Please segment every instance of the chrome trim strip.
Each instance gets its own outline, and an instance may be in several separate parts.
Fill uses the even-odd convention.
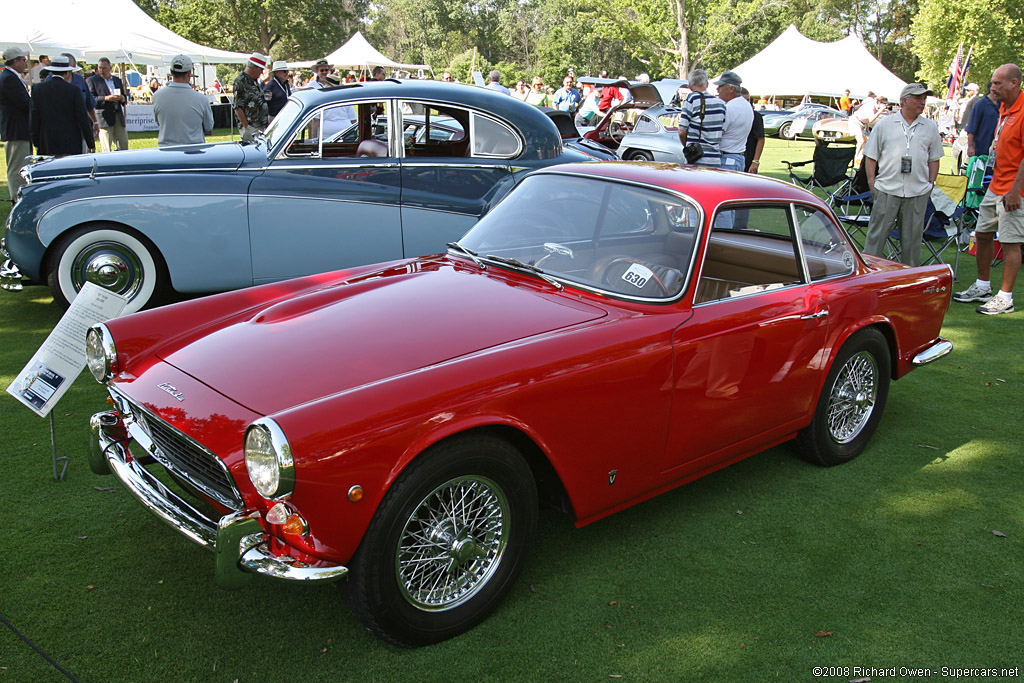
[[[215,552],[215,573],[217,582],[221,587],[229,589],[241,587],[255,574],[291,581],[334,581],[348,574],[347,566],[335,565],[308,567],[293,558],[272,555],[266,545],[267,538],[260,525],[258,512],[241,511],[227,515],[215,521],[205,516],[165,486],[131,456],[124,441],[111,432],[117,430],[120,419],[115,411],[96,413],[90,420],[90,454],[99,454],[129,491],[147,508],[171,526],[197,544]]]
[[[927,364],[937,360],[950,353],[953,349],[953,345],[949,340],[939,337],[927,348],[914,356],[911,363],[915,366],[919,366]]]
[[[248,169],[236,167],[204,167],[196,169],[150,169],[134,171],[110,171],[95,173],[95,171],[74,174],[33,177],[31,184],[39,184],[51,181],[73,179],[91,179],[109,177],[179,173],[224,172],[243,172],[249,170],[256,172],[261,168]]]
[[[340,163],[338,158],[333,159],[329,162],[318,164],[309,164],[287,163],[292,159],[297,159],[301,157],[289,157],[287,160],[276,159],[274,163],[267,167],[263,172],[278,172],[296,169],[300,170],[345,169],[380,168],[398,168],[401,164],[393,162],[367,163],[368,157],[350,157],[351,163]]]
[[[124,424],[131,438],[164,467],[169,471],[188,482],[198,490],[231,510],[237,510],[242,498],[226,465],[211,451],[191,437],[139,404],[132,401],[113,388],[108,388],[110,394],[124,420]],[[237,501],[227,498],[219,492],[215,491],[174,465],[155,444],[144,422],[149,419],[159,421],[196,449],[205,453],[221,471],[237,497]],[[136,416],[136,409],[142,413],[142,422]]]
[[[507,171],[509,170],[508,164],[464,163],[428,162],[409,162],[403,161],[401,165],[404,168],[429,167],[473,168],[496,169]],[[488,157],[475,157],[478,158],[490,158]],[[410,158],[421,158],[419,157],[407,157]]]

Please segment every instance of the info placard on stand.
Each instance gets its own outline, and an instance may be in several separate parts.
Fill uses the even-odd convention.
[[[52,409],[67,391],[86,365],[85,348],[87,330],[94,324],[117,317],[128,303],[127,299],[92,283],[86,283],[56,326],[28,363],[7,388],[7,392],[41,417],[50,416],[52,454],[55,480],[63,479],[69,458],[57,456]],[[58,473],[58,462],[64,462],[63,469]]]

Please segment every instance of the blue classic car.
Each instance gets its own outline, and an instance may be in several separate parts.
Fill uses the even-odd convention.
[[[5,239],[4,288],[17,288],[22,279],[48,284],[58,302],[66,306],[87,280],[130,297],[129,311],[160,303],[171,290],[184,293],[226,291],[334,269],[444,251],[446,243],[458,239],[526,173],[556,163],[593,158],[565,147],[554,123],[535,107],[485,89],[448,83],[383,81],[295,93],[264,134],[253,143],[218,143],[67,157],[30,165],[24,173],[28,182],[10,216]],[[419,135],[402,135],[413,123]],[[429,132],[434,120],[444,135]],[[356,125],[356,135],[338,135]]]

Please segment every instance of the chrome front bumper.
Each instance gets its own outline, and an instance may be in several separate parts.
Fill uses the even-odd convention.
[[[11,291],[19,291],[23,289],[22,276],[18,268],[10,258],[5,258],[0,266],[0,289]]]
[[[198,545],[214,551],[216,580],[221,587],[231,589],[242,587],[256,574],[289,581],[334,581],[348,574],[348,568],[339,565],[310,567],[292,558],[271,554],[267,536],[259,522],[259,513],[255,511],[241,511],[213,520],[189,504],[150,473],[128,450],[130,439],[118,414],[112,410],[94,414],[90,421],[89,465],[96,474],[114,473],[133,495],[155,514]]]
[[[925,365],[939,359],[948,354],[953,350],[953,345],[949,340],[939,337],[926,348],[914,356],[911,363],[915,366]]]

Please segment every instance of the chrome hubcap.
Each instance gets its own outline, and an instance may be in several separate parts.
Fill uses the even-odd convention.
[[[72,265],[72,280],[76,291],[81,289],[87,281],[132,299],[143,286],[143,269],[137,255],[123,245],[113,242],[99,242],[88,246],[77,255]]]
[[[850,358],[839,372],[831,392],[827,416],[829,433],[832,439],[838,443],[848,443],[859,435],[871,416],[877,398],[879,371],[874,355],[862,350]]]
[[[482,477],[461,477],[444,483],[429,494],[417,507],[407,521],[400,538],[396,561],[396,572],[399,585],[406,600],[414,606],[425,611],[442,611],[456,607],[476,594],[487,582],[498,568],[506,546],[509,505],[506,496],[494,482]]]

